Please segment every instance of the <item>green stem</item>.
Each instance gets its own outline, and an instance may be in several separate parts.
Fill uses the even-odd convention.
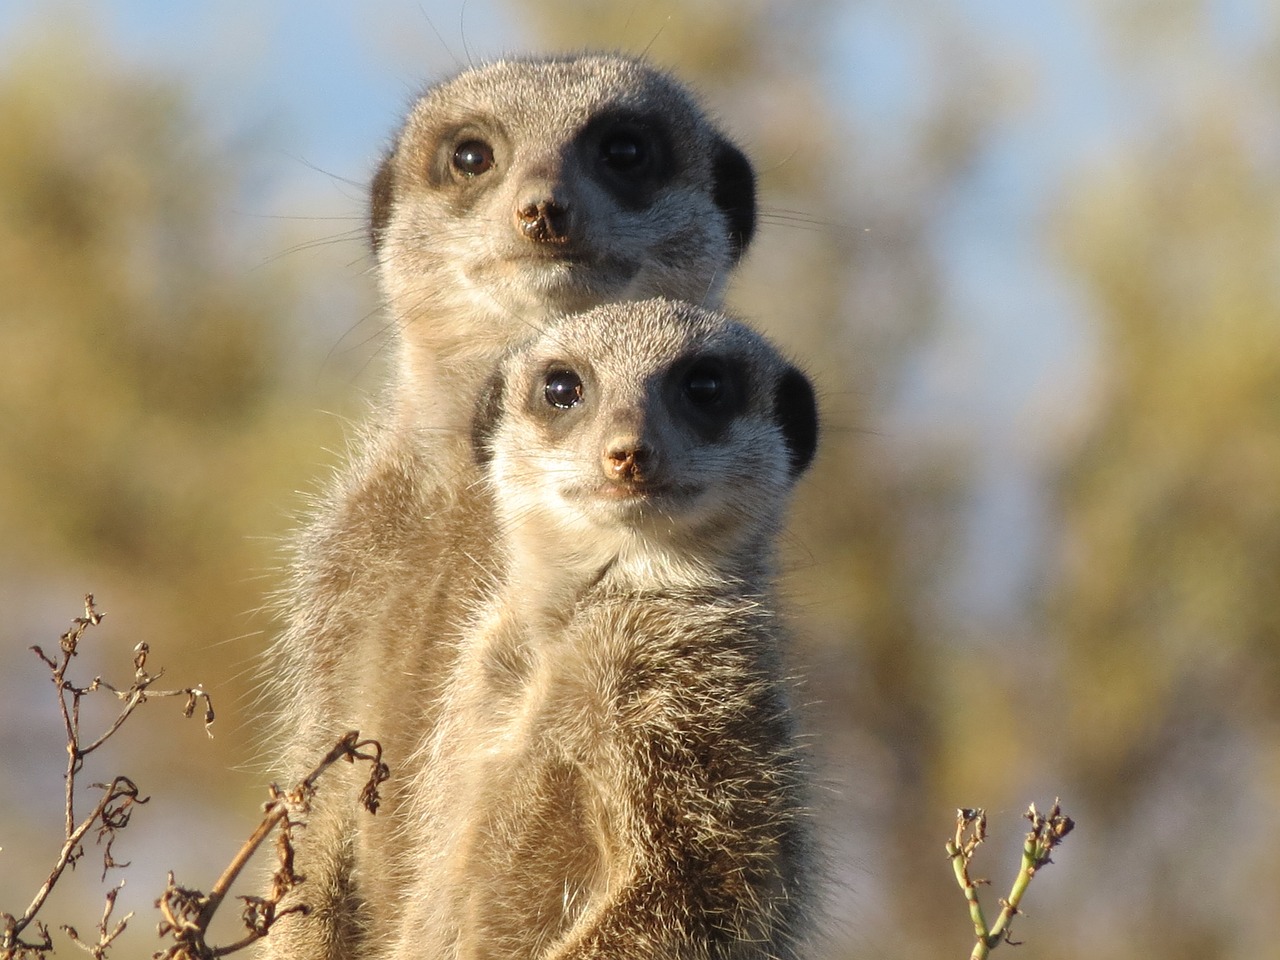
[[[975,886],[968,877],[966,858],[957,843],[949,841],[946,845],[946,850],[951,860],[958,885],[960,886],[967,900],[971,919],[978,942],[970,960],[982,960],[988,956],[989,950],[987,945],[988,929]]]
[[[991,930],[986,940],[990,947],[996,946],[1007,933],[1014,917],[1019,913],[1019,905],[1036,871],[1046,860],[1049,850],[1048,846],[1038,841],[1037,832],[1033,830],[1024,844],[1020,869],[995,925]]]

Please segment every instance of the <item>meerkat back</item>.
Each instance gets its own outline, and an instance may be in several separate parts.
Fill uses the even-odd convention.
[[[283,603],[286,630],[270,652],[271,698],[277,705],[282,781],[297,780],[346,728],[381,739],[394,772],[377,818],[357,816],[344,786],[331,777],[298,841],[298,863],[308,879],[289,902],[306,902],[311,912],[286,917],[267,940],[266,956],[336,960],[362,953],[362,937],[393,922],[403,885],[401,808],[412,777],[409,753],[432,729],[460,629],[493,583],[495,531],[487,492],[471,460],[469,428],[485,379],[503,352],[565,313],[613,301],[667,294],[717,304],[729,273],[751,239],[755,222],[754,176],[744,154],[710,121],[682,85],[642,61],[618,55],[512,59],[465,71],[427,90],[412,108],[372,184],[370,235],[396,354],[388,389],[296,544],[292,584]]]
[[[817,435],[816,405],[808,380],[758,335],[718,314],[666,300],[604,307],[567,319],[504,363],[477,418],[476,441],[491,486],[508,565],[498,596],[462,643],[435,735],[423,750],[412,847],[424,850],[394,958],[759,958],[796,956],[813,912],[813,849],[805,816],[807,775],[797,744],[785,656],[787,632],[774,595],[774,548],[791,488],[813,457]]]

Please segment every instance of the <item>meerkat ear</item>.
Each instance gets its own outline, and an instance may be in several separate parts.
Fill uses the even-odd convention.
[[[811,383],[805,375],[795,368],[789,368],[779,380],[774,397],[774,413],[787,443],[792,476],[797,477],[809,467],[816,453],[819,430],[818,412],[815,394]]]
[[[383,159],[371,184],[370,197],[370,210],[369,239],[373,250],[376,254],[380,249],[384,231],[390,219],[394,187],[394,175],[392,163],[392,154],[388,153]]]
[[[500,367],[489,378],[477,399],[471,430],[472,453],[475,463],[480,467],[486,467],[492,458],[492,442],[501,414],[505,390],[505,381]]]
[[[732,258],[735,263],[739,261],[753,238],[756,222],[756,195],[754,170],[744,153],[727,140],[718,140],[713,160],[713,200],[724,213],[728,221]]]

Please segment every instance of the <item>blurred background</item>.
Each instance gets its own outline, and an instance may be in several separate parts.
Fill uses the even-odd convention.
[[[60,846],[63,737],[48,673],[26,647],[55,644],[91,589],[108,618],[87,639],[78,674],[128,685],[132,645],[146,639],[169,685],[204,684],[219,711],[213,740],[172,701],[151,701],[89,765],[83,783],[125,772],[153,798],[115,844],[115,859],[133,861],[119,907],[138,911],[117,960],[155,950],[153,902],[171,868],[183,884],[207,889],[256,821],[265,779],[258,690],[285,538],[378,387],[388,332],[376,304],[363,228],[366,183],[413,93],[426,81],[504,52],[604,48],[643,51],[693,84],[758,164],[763,228],[732,289],[731,304],[797,355],[820,383],[827,422],[819,464],[804,484],[787,544],[787,591],[802,634],[795,670],[806,676],[833,879],[825,960],[967,957],[971,926],[942,851],[958,805],[987,807],[992,838],[977,866],[992,915],[1015,870],[1027,803],[1061,799],[1079,827],[1032,886],[1016,929],[1022,958],[1280,958],[1273,927],[1280,880],[1280,9],[1269,0],[848,0],[844,2],[527,0],[197,2],[0,0],[0,911],[22,913]],[[101,912],[93,849],[43,915],[87,932]]]

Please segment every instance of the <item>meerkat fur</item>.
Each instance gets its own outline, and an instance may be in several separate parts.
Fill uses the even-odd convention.
[[[495,529],[488,491],[472,458],[469,430],[486,379],[501,355],[563,314],[618,300],[662,295],[718,305],[728,275],[752,238],[755,222],[754,178],[750,164],[676,80],[638,59],[610,54],[505,60],[465,71],[430,88],[416,101],[372,183],[370,237],[396,352],[387,389],[295,544],[291,583],[281,604],[285,629],[267,654],[268,697],[275,706],[280,783],[296,782],[346,729],[380,740],[393,773],[376,818],[354,809],[354,770],[331,773],[296,839],[298,870],[308,878],[284,903],[309,908],[283,917],[266,940],[261,955],[269,960],[344,960],[368,954],[367,942],[396,925],[409,865],[389,853],[405,843],[404,807],[415,782],[410,758],[416,744],[433,729],[462,626],[493,588]]]
[[[812,387],[764,338],[722,315],[685,304],[657,300],[604,306],[562,322],[503,363],[476,418],[475,441],[493,495],[506,566],[502,584],[460,643],[438,724],[418,755],[413,807],[416,832],[406,851],[416,870],[391,960],[580,960],[680,958],[787,958],[799,955],[812,923],[814,854],[806,811],[807,770],[799,750],[785,656],[788,634],[775,597],[775,547],[791,490],[815,452],[818,424]]]

